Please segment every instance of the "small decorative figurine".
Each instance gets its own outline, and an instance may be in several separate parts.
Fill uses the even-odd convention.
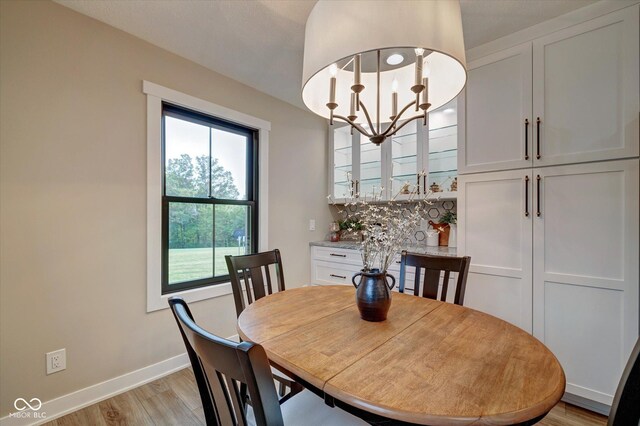
[[[431,192],[435,193],[437,192],[441,192],[439,185],[434,182],[433,183],[430,187]]]
[[[409,184],[407,183],[405,183],[402,187],[399,192],[402,194],[408,194],[410,193]]]
[[[450,190],[452,192],[458,191],[457,190],[457,177],[455,177],[454,180],[451,185]]]

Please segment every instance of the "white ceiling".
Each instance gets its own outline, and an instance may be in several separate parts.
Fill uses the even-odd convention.
[[[86,0],[54,0],[63,5],[99,20],[261,91],[302,108],[301,88],[304,29],[307,17],[316,0],[177,0],[167,1],[153,0],[104,1]],[[465,45],[467,49],[474,47],[592,3],[597,0],[461,0]]]

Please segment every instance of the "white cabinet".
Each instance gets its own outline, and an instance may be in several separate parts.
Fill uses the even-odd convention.
[[[567,392],[605,404],[611,404],[622,370],[638,336],[639,307],[638,274],[638,202],[639,161],[637,159],[534,169],[535,177],[533,228],[534,244],[533,317],[534,335],[553,351],[563,366],[567,379]]]
[[[534,165],[539,166],[582,162],[638,156],[638,118],[640,93],[639,82],[639,60],[638,5],[557,32],[533,42],[533,100],[533,117],[536,122],[536,143],[540,138],[540,149],[536,149]],[[540,117],[539,132],[537,121]]]
[[[456,198],[457,193],[448,191],[457,175],[457,98],[429,114],[428,126],[424,126],[421,120],[411,122],[405,126],[395,135],[389,138],[381,146],[376,146],[357,131],[351,132],[349,126],[338,122],[329,127],[329,151],[328,189],[334,201],[342,204],[351,196],[370,199],[375,195],[377,199],[386,200],[394,199],[403,200],[410,196],[401,194],[403,186],[408,183],[412,188],[417,185],[422,194],[426,194],[431,184],[435,183],[440,186],[441,192],[434,194],[434,198],[449,199]]]
[[[465,301],[466,305],[502,318],[530,332],[548,346],[561,362],[567,377],[567,393],[610,405],[623,368],[639,333],[639,212],[639,159],[623,160],[466,175],[460,177],[458,206],[459,228],[459,252],[471,258]]]
[[[468,79],[465,93],[460,99],[458,112],[459,132],[459,142],[458,169],[460,174],[487,171],[523,168],[532,166],[531,153],[532,69],[531,42],[486,57],[469,64]]]
[[[463,255],[472,257],[467,282],[464,305],[489,313],[505,320],[529,332],[532,331],[532,200],[531,171],[523,170],[459,176],[458,216],[459,220],[458,249]]]
[[[640,6],[636,5],[570,27],[516,47],[470,62],[465,96],[461,97],[458,170],[460,174],[635,157],[639,154],[639,128],[640,92],[638,11]]]

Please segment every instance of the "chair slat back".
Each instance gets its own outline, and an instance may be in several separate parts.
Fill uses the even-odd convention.
[[[624,370],[615,395],[608,420],[608,426],[640,425],[640,339],[638,339],[633,349],[630,357]]]
[[[267,356],[262,346],[248,342],[236,343],[211,334],[197,325],[186,303],[180,298],[170,298],[169,303],[182,335],[195,375],[203,405],[207,425],[223,426],[222,425],[244,426],[248,425],[245,413],[246,396],[250,401],[257,426],[283,425],[283,420]]]
[[[413,287],[413,294],[431,299],[438,300],[441,273],[444,272],[442,287],[439,300],[446,301],[448,290],[450,275],[451,271],[458,273],[454,298],[454,303],[459,305],[463,304],[470,261],[470,257],[437,256],[414,253],[410,253],[403,251],[401,255],[400,268],[399,291],[404,293],[405,289],[405,281],[408,267],[414,267],[415,271]],[[421,282],[421,276],[424,269],[424,280]],[[422,287],[422,294],[419,293]]]
[[[237,316],[239,316],[246,306],[263,297],[268,294],[272,294],[273,290],[271,276],[269,269],[271,265],[275,266],[277,289],[279,291],[285,291],[285,285],[281,258],[279,249],[271,251],[254,254],[238,256],[225,256],[233,292]]]

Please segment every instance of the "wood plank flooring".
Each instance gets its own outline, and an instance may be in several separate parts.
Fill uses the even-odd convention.
[[[129,391],[49,422],[45,426],[76,426],[149,425],[166,426],[173,425],[187,426],[194,425],[205,425],[204,414],[192,370],[188,368]],[[599,426],[606,425],[607,417],[561,402],[538,424],[546,426]]]

